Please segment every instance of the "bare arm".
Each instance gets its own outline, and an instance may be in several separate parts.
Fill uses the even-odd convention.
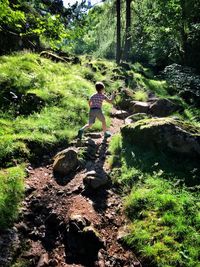
[[[105,101],[112,104],[114,102],[115,94],[114,92],[110,98],[109,99],[106,95]]]

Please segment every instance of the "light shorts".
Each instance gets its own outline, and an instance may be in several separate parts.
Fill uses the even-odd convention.
[[[89,124],[94,124],[97,117],[101,122],[103,122],[105,121],[105,117],[101,109],[97,108],[92,108],[91,110],[90,108],[89,117]]]

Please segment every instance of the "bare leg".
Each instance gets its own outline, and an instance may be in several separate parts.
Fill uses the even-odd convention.
[[[104,134],[106,132],[107,128],[106,121],[104,121],[106,120],[102,121],[102,127]]]

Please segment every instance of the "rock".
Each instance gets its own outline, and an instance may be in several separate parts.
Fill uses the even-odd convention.
[[[150,105],[149,110],[150,114],[152,114],[154,116],[161,117],[165,117],[171,115],[171,114],[179,109],[179,106],[172,102],[171,100],[167,99],[160,99]]]
[[[97,176],[97,174],[95,170],[93,170],[88,172],[87,171],[86,176],[95,176],[93,177]]]
[[[148,113],[149,109],[149,104],[148,102],[132,101],[131,100],[130,111],[132,111],[134,113]]]
[[[141,120],[135,123],[127,125],[121,129],[122,137],[129,141],[131,143],[144,148],[145,149],[156,149],[162,151],[167,151],[171,152],[180,153],[188,156],[195,157],[200,155],[200,128],[192,125],[183,121],[174,120],[171,118],[153,118],[151,119]]]
[[[130,115],[130,116],[126,118],[125,122],[128,124],[136,121],[148,118],[150,117],[145,113],[136,113],[132,115]]]
[[[12,262],[15,256],[20,249],[20,241],[17,229],[16,230],[14,226],[12,229],[2,230],[1,229],[0,240],[0,266],[10,266],[12,265],[11,261]]]
[[[130,106],[130,104],[133,99],[134,94],[132,90],[125,88],[119,88],[118,92],[120,96],[120,101],[118,102],[118,106],[122,109],[128,110]]]
[[[119,119],[124,119],[128,116],[128,112],[123,110],[118,110],[112,114],[110,115],[113,117],[115,117]]]
[[[43,51],[40,53],[40,57],[44,57],[53,60],[51,61],[60,62],[67,62],[66,59],[63,58],[54,53],[47,51]]]
[[[86,170],[92,169],[92,168],[94,164],[92,161],[87,161],[85,166]]]
[[[28,185],[28,183],[25,187],[25,194],[28,195],[32,193],[32,192],[36,190],[36,189],[37,188],[32,185]]]
[[[45,222],[48,226],[55,227],[58,225],[59,225],[59,224],[62,220],[59,216],[56,211],[55,212],[54,210],[50,212]]]
[[[81,257],[85,259],[84,266],[92,266],[91,263],[95,261],[97,259],[99,250],[104,247],[104,243],[96,229],[94,228],[86,218],[81,215],[72,215],[70,218],[66,233],[65,232],[65,237],[64,239],[65,245],[69,252],[75,257]]]
[[[75,171],[79,164],[77,152],[72,148],[68,148],[60,152],[54,157],[53,170],[53,171],[62,175],[66,175],[73,171]]]
[[[102,248],[104,246],[104,242],[103,241],[100,237],[100,235],[95,228],[91,225],[90,226],[84,227],[83,232],[85,237],[91,241],[91,243],[92,241],[94,245],[98,247],[98,249]]]
[[[85,186],[93,189],[96,189],[107,184],[108,183],[108,179],[107,175],[102,175],[101,177],[87,176],[83,179],[83,182]]]
[[[117,241],[121,243],[124,242],[124,238],[127,236],[128,232],[128,230],[126,226],[122,226],[124,227],[120,227],[118,231],[117,237]]]
[[[69,225],[71,228],[71,230],[76,231],[80,230],[82,231],[83,229],[91,224],[89,220],[85,217],[83,215],[75,214],[71,214],[70,218],[69,219]]]
[[[16,227],[18,231],[22,232],[24,234],[28,232],[30,230],[27,225],[23,222],[19,222],[18,224],[15,224],[15,228]]]
[[[58,196],[66,194],[65,193],[65,191],[63,190],[58,190],[56,194]]]
[[[41,267],[50,266],[48,265],[49,261],[49,258],[48,253],[45,253],[41,255],[39,261],[37,265],[37,267]]]

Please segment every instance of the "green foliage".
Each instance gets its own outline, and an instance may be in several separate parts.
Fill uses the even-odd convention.
[[[93,53],[96,57],[114,58],[115,50],[115,19],[114,21],[115,15],[115,9],[114,5],[112,1],[106,1],[102,6],[96,6],[90,10],[85,18],[85,23],[81,38],[76,38],[73,48],[76,53]]]
[[[125,210],[131,222],[127,234],[124,240],[149,266],[198,266],[200,246],[199,239],[199,214],[200,210],[199,199],[199,191],[191,192],[185,185],[186,180],[189,186],[197,170],[192,167],[191,162],[186,159],[181,158],[180,162],[177,158],[167,156],[167,154],[154,152],[150,150],[145,151],[131,144],[119,135],[112,137],[110,145],[110,150],[111,154],[110,163],[113,168],[111,174],[113,181],[119,185],[125,196]]]
[[[63,1],[29,1],[23,0],[21,1],[17,0],[13,3],[6,0],[0,2],[0,21],[1,53],[16,50],[20,50],[24,48],[31,48],[36,50],[41,49],[41,45],[49,48],[56,49],[56,50],[68,46],[66,50],[70,50],[70,43],[73,42],[74,38],[78,38],[82,33],[82,22],[87,8],[83,3],[79,4],[77,3],[66,8],[63,5]]]
[[[9,2],[8,0],[1,0],[0,5],[0,31],[2,30],[1,25],[2,23],[5,24],[10,27],[15,27],[18,29],[20,29],[22,26],[22,22],[23,24],[25,20],[25,16],[24,12],[16,10],[14,10],[10,7]]]
[[[25,174],[24,169],[24,165],[23,165],[15,167],[9,168],[5,170],[0,170],[0,229],[2,229],[8,227],[16,218],[18,214],[19,204],[22,199],[24,191],[24,180]]]
[[[140,87],[144,88],[146,90],[150,90],[155,93],[159,96],[164,97],[164,96],[168,96],[168,92],[167,91],[168,87],[166,81],[164,80],[151,79],[145,78],[142,74],[136,73],[134,75],[137,86]]]

